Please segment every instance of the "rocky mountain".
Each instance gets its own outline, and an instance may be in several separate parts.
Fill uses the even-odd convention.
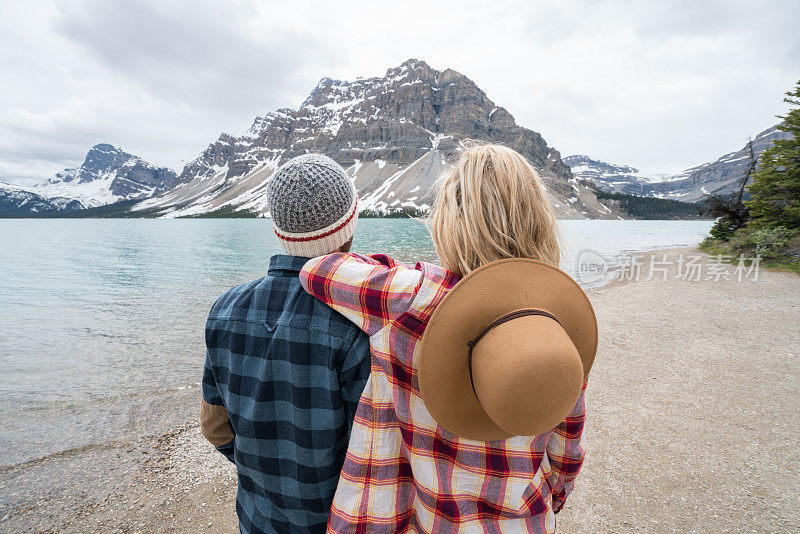
[[[238,138],[224,133],[198,157],[184,168],[179,178],[180,185],[139,203],[134,209],[171,217],[216,211],[247,210],[264,215],[267,210],[264,192],[267,180],[280,164],[297,155],[309,152],[324,153],[342,164],[353,178],[358,191],[362,209],[384,212],[405,208],[427,209],[431,203],[433,181],[467,143],[477,141],[502,143],[522,153],[543,175],[560,216],[567,218],[589,218],[612,217],[610,210],[598,202],[591,189],[576,181],[556,150],[548,146],[540,134],[518,125],[508,111],[492,102],[480,88],[467,77],[451,69],[437,71],[422,61],[412,59],[386,72],[385,76],[344,81],[323,78],[297,110],[281,109],[256,118],[248,132]]]
[[[563,159],[571,168],[575,176],[594,182],[599,189],[610,192],[619,192],[638,195],[672,199],[687,202],[696,202],[704,199],[711,195],[723,196],[738,192],[750,162],[750,151],[747,143],[741,149],[724,155],[716,160],[693,167],[675,175],[666,175],[646,177],[639,175],[637,170],[631,167],[611,164],[584,156],[569,156]],[[753,152],[757,157],[776,140],[788,138],[791,134],[778,130],[776,125],[760,133],[752,140]]]
[[[742,180],[745,176],[750,160],[750,151],[747,143],[741,149],[722,156],[715,161],[707,163],[688,169],[682,173],[658,184],[654,189],[655,195],[691,202],[701,200],[710,195],[727,195],[738,191]],[[753,152],[757,157],[776,140],[789,138],[790,134],[777,129],[777,125],[759,133],[752,141]]]
[[[80,167],[66,169],[28,190],[29,192],[49,200],[61,198],[77,201],[83,208],[96,207],[121,201],[143,199],[173,187],[179,183],[178,177],[173,170],[154,166],[140,158],[109,144],[97,144],[90,149]]]
[[[47,198],[15,185],[0,182],[0,217],[19,217],[58,211],[73,211],[82,207],[78,201],[71,199],[60,197]]]
[[[573,175],[583,180],[592,181],[600,190],[611,192],[617,192],[633,190],[637,187],[645,189],[650,182],[649,178],[639,175],[638,169],[625,165],[618,165],[594,159],[585,155],[571,155],[562,159],[571,168]]]

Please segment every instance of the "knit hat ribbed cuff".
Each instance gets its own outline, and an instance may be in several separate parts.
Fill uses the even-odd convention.
[[[354,194],[354,201],[350,208],[341,219],[326,227],[312,232],[300,233],[293,233],[283,231],[273,224],[274,231],[284,251],[290,255],[312,258],[332,253],[346,243],[354,234],[358,217],[358,201]]]

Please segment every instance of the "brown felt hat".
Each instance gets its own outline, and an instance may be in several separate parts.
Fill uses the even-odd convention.
[[[425,405],[437,423],[454,434],[465,438],[488,441],[503,439],[518,435],[537,435],[551,430],[564,420],[574,406],[594,360],[598,339],[596,318],[588,297],[574,280],[556,267],[532,259],[506,259],[487,264],[470,273],[457,283],[436,308],[423,335],[418,367],[419,385]]]

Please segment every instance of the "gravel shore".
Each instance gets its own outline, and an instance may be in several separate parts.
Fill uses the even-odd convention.
[[[590,292],[600,324],[600,346],[587,393],[587,460],[564,510],[557,517],[559,532],[799,532],[800,518],[800,381],[800,276],[761,269],[757,280],[706,280],[692,281],[675,278],[679,255],[698,255],[692,248],[646,254],[641,260],[671,263],[665,281],[661,272],[648,281],[645,268],[639,281],[618,282]],[[196,423],[189,423],[162,435],[144,437],[136,443],[122,442],[86,447],[0,470],[0,532],[236,532],[234,468],[202,439]]]

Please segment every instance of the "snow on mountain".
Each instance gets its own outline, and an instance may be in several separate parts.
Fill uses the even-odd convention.
[[[107,144],[98,144],[91,148],[81,166],[63,170],[52,177],[34,186],[30,191],[46,199],[63,198],[77,200],[83,208],[100,206],[126,200],[134,200],[146,198],[172,187],[178,183],[178,176],[170,169],[156,167],[136,156],[127,153],[117,147]]]
[[[599,188],[604,191],[613,192],[629,191],[634,189],[639,190],[645,190],[650,182],[649,178],[639,175],[638,169],[625,165],[617,165],[594,159],[584,155],[571,155],[562,160],[569,166],[576,177],[593,182]]]
[[[640,176],[637,170],[631,167],[611,164],[580,155],[570,156],[563,159],[571,168],[573,173],[580,178],[594,182],[600,190],[611,192],[615,192],[672,199],[688,202],[698,202],[712,195],[729,195],[738,191],[745,176],[750,162],[750,151],[747,144],[739,150],[726,154],[714,161],[702,164],[674,175]],[[760,132],[753,140],[753,153],[757,157],[776,140],[788,138],[791,134],[778,130],[777,125]]]
[[[21,187],[0,181],[0,215],[5,217],[24,216],[35,214],[40,214],[57,211],[73,211],[82,207],[80,203],[71,199],[60,197],[46,198]]]
[[[439,150],[431,150],[410,164],[401,165],[380,159],[365,163],[357,160],[347,171],[352,178],[358,191],[361,209],[379,212],[387,212],[407,208],[424,211],[428,210],[432,201],[434,182],[444,171],[448,165],[447,157]]]
[[[672,178],[669,183],[654,189],[654,196],[659,196],[694,202],[711,195],[728,195],[738,191],[745,176],[751,159],[749,147],[747,143],[740,149],[722,156],[716,160],[686,170]],[[760,132],[752,141],[752,148],[756,158],[776,140],[790,138],[790,134],[779,129],[777,125]]]
[[[638,175],[638,170],[629,166],[617,165],[593,159],[585,155],[571,155],[562,159],[572,170],[573,174],[582,173],[582,176],[596,176],[609,177],[619,175]]]
[[[609,217],[608,211],[598,202],[590,189],[576,181],[556,150],[549,148],[540,134],[517,125],[508,111],[496,105],[467,77],[451,69],[437,71],[422,61],[412,59],[386,72],[385,76],[344,81],[323,78],[297,110],[281,109],[256,118],[247,132],[240,137],[224,134],[184,168],[178,186],[139,203],[134,209],[169,217],[192,215],[220,210],[248,210],[264,215],[268,211],[263,195],[267,180],[278,166],[292,157],[309,152],[324,153],[342,164],[353,178],[359,194],[361,208],[384,212],[404,208],[427,209],[432,201],[434,180],[471,140],[502,143],[522,153],[542,174],[560,216],[571,218]]]
[[[273,172],[291,157],[310,152],[324,153],[345,166],[358,191],[361,209],[385,212],[407,208],[427,210],[433,201],[435,180],[470,142],[492,142],[506,145],[522,153],[541,173],[559,218],[612,218],[616,216],[596,198],[594,189],[696,202],[714,194],[727,194],[738,190],[750,159],[748,146],[676,175],[641,176],[635,168],[576,155],[563,158],[536,132],[518,125],[508,111],[492,102],[472,80],[451,69],[437,71],[422,61],[412,59],[378,77],[345,81],[322,78],[298,109],[280,109],[256,118],[247,132],[238,137],[224,133],[177,175],[169,169],[156,167],[109,144],[94,145],[79,168],[66,169],[29,190],[0,183],[0,213],[30,213],[100,206],[124,200],[142,200],[133,207],[134,213],[171,217],[244,211],[267,216],[266,185]],[[757,135],[753,142],[754,153],[759,154],[775,140],[789,136],[773,127]]]

